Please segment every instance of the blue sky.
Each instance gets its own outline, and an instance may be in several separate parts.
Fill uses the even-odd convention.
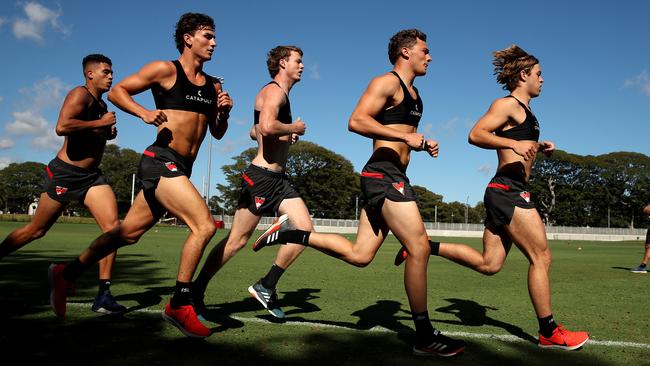
[[[334,0],[317,2],[209,1],[96,1],[92,0],[26,1],[9,0],[0,2],[0,169],[12,162],[36,161],[47,163],[63,143],[53,132],[63,98],[72,87],[83,83],[80,61],[88,53],[104,53],[112,59],[116,82],[136,71],[149,61],[178,58],[171,34],[178,17],[186,11],[204,12],[215,19],[218,46],[212,60],[205,65],[205,72],[225,78],[225,86],[235,101],[228,132],[222,141],[212,140],[211,195],[217,194],[215,184],[223,181],[221,167],[253,143],[247,136],[251,124],[254,96],[269,79],[265,63],[266,51],[279,44],[294,44],[303,48],[306,71],[291,93],[293,114],[308,123],[305,138],[349,158],[358,172],[371,154],[371,140],[347,131],[347,119],[371,78],[392,69],[386,54],[388,38],[400,29],[417,27],[426,33],[433,58],[427,75],[416,80],[425,107],[419,130],[440,142],[440,157],[436,159],[414,152],[408,173],[413,184],[421,185],[451,201],[475,203],[482,200],[483,189],[496,168],[496,153],[467,144],[467,131],[495,99],[506,94],[492,76],[491,52],[515,43],[540,59],[545,82],[542,94],[531,105],[541,124],[541,138],[555,142],[558,148],[572,153],[596,155],[616,151],[632,151],[650,155],[650,3],[642,1],[563,1],[525,2],[510,6],[484,1],[460,1],[362,2]],[[109,110],[117,111],[118,145],[140,151],[154,141],[156,129],[119,110],[109,103]],[[192,180],[202,193],[208,173],[208,144],[206,139],[195,164]],[[154,108],[150,92],[135,97],[141,104]]]

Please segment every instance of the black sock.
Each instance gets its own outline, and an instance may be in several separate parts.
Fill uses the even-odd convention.
[[[189,283],[177,281],[176,284],[175,291],[172,297],[170,302],[172,308],[176,309],[182,306],[191,304],[191,284]]]
[[[79,258],[77,258],[65,266],[62,273],[62,276],[64,280],[70,283],[74,283],[81,275],[86,269],[90,267],[89,265],[80,262]]]
[[[294,243],[303,245],[307,246],[309,242],[309,237],[311,233],[310,231],[296,230],[292,230],[290,231],[284,232],[280,234],[281,240],[280,242],[285,243]]]
[[[550,337],[553,333],[553,332],[557,327],[557,325],[552,315],[552,314],[548,316],[543,318],[538,318],[540,333],[545,337]]]
[[[439,255],[440,242],[436,242],[429,240],[429,244],[431,249],[430,255]]]
[[[260,282],[261,282],[262,286],[268,289],[275,289],[278,281],[283,274],[285,270],[274,263],[264,278],[262,278]]]
[[[413,320],[415,325],[417,341],[420,346],[429,346],[433,342],[434,330],[429,318],[428,311],[417,314],[412,314]]]
[[[191,283],[191,290],[192,296],[196,296],[203,297],[206,290],[206,286],[201,283],[197,281],[195,281]]]
[[[111,280],[109,279],[100,279],[99,282],[99,289],[98,294],[102,294],[103,293],[110,290],[111,282]]]

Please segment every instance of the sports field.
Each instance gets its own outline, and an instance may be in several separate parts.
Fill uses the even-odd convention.
[[[266,273],[275,256],[275,248],[267,248],[257,253],[246,247],[215,277],[207,292],[208,317],[215,333],[205,340],[188,339],[160,318],[160,312],[172,292],[181,244],[188,233],[184,228],[160,227],[147,233],[140,242],[119,252],[112,291],[118,301],[130,309],[124,316],[102,316],[89,310],[97,288],[96,268],[83,276],[69,302],[66,320],[58,320],[49,308],[47,270],[50,262],[67,262],[79,253],[99,232],[95,225],[58,223],[46,236],[0,261],[0,344],[5,362],[12,357],[22,364],[191,365],[306,365],[389,365],[418,364],[475,365],[650,365],[650,311],[648,307],[650,275],[629,273],[629,268],[638,265],[644,246],[639,242],[580,242],[552,241],[552,298],[555,318],[572,330],[589,330],[593,338],[583,349],[573,352],[540,349],[536,346],[537,324],[527,293],[527,261],[514,247],[503,270],[495,276],[487,277],[437,257],[432,257],[429,266],[429,313],[435,327],[452,336],[467,340],[468,346],[464,354],[451,359],[429,358],[421,359],[411,355],[410,346],[414,334],[402,281],[402,268],[391,263],[398,244],[391,236],[367,268],[356,268],[309,248],[285,274],[279,284],[279,298],[288,318],[284,323],[275,322],[248,293],[246,288]],[[4,237],[21,223],[0,222],[0,237]],[[461,241],[479,247],[479,239],[437,239],[447,241]],[[219,230],[210,247],[225,235],[227,231]]]

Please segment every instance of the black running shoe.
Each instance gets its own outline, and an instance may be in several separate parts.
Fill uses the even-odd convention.
[[[437,330],[435,330],[433,342],[427,346],[413,346],[413,354],[417,356],[432,356],[449,357],[454,356],[463,352],[466,346],[465,342],[461,340],[456,340],[443,335]]]

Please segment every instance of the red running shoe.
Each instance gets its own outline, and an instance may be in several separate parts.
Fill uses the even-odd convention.
[[[48,274],[50,285],[50,304],[57,317],[64,317],[66,313],[67,301],[67,294],[74,289],[74,285],[64,279],[62,273],[65,266],[64,264],[51,264],[48,269]]]
[[[583,346],[589,339],[589,333],[580,331],[578,332],[573,332],[565,329],[562,324],[558,324],[558,326],[550,337],[544,337],[541,333],[539,336],[539,341],[538,346],[542,348],[554,348],[568,350],[575,350]]]
[[[187,305],[181,306],[177,309],[172,309],[170,303],[167,303],[165,309],[162,314],[163,319],[175,326],[184,334],[189,337],[200,338],[204,338],[210,336],[212,332],[211,330],[202,324],[198,318],[192,305]]]

